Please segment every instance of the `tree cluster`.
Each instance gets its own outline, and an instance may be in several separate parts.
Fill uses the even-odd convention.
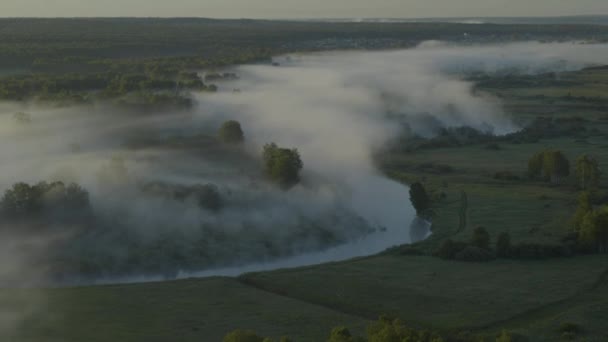
[[[493,249],[490,245],[490,236],[483,227],[476,228],[470,241],[468,242],[454,241],[450,239],[444,241],[440,248],[435,251],[434,255],[443,259],[473,262],[477,262],[488,261],[497,258],[524,259],[541,259],[561,257],[569,257],[573,255],[578,251],[577,246],[565,241],[561,244],[551,244],[525,243],[513,244],[510,235],[504,231],[497,238]]]
[[[465,342],[490,341],[474,336],[469,333],[454,333],[448,336],[443,336],[436,332],[411,328],[399,319],[395,319],[385,316],[381,316],[378,320],[369,324],[367,328],[365,337],[353,335],[347,327],[342,326],[334,327],[330,332],[326,342],[435,342],[452,341]],[[276,341],[270,338],[265,338],[252,331],[242,330],[235,330],[224,337],[223,342],[271,342]],[[515,341],[515,336],[504,329],[501,333],[496,336],[495,342],[508,342]],[[293,341],[286,337],[281,337],[278,342],[290,342]]]
[[[567,158],[561,151],[555,150],[546,150],[533,155],[528,162],[528,176],[533,179],[541,179],[548,182],[559,183],[566,177],[570,175],[570,164]]]

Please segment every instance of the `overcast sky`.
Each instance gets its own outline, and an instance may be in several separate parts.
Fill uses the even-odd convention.
[[[177,16],[231,18],[337,18],[384,17],[397,18],[426,17],[525,16],[550,16],[592,14],[608,14],[608,0],[0,0],[0,17],[37,16],[51,17],[60,16],[150,16],[173,17]]]

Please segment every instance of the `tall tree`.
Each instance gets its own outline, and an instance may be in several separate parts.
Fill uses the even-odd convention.
[[[542,173],[543,165],[544,152],[540,152],[535,154],[529,159],[528,164],[528,176],[533,179],[541,178],[540,177]]]
[[[546,150],[535,154],[528,160],[528,174],[530,178],[536,179],[541,177],[546,181],[550,181],[558,184],[564,178],[570,175],[570,163],[564,154],[558,150]]]
[[[420,182],[414,182],[410,187],[409,193],[410,195],[410,200],[418,215],[423,215],[427,212],[430,207],[430,201],[425,188]]]
[[[546,180],[556,183],[560,183],[562,179],[570,175],[570,164],[568,160],[562,152],[558,150],[549,150],[544,152],[543,163],[543,175]]]
[[[584,154],[577,159],[576,164],[576,174],[579,181],[581,189],[586,190],[594,189],[599,186],[599,182],[601,174],[598,161],[594,157]]]
[[[265,144],[263,151],[263,158],[265,165],[265,170],[270,179],[276,182],[285,189],[290,188],[295,185],[300,181],[299,172],[304,167],[297,149],[292,149],[280,148],[275,143]]]
[[[578,205],[575,214],[573,218],[573,225],[576,232],[580,231],[583,221],[586,215],[593,210],[590,192],[584,191],[579,194],[578,200]]]
[[[490,240],[490,236],[486,229],[482,227],[478,227],[474,229],[473,235],[471,240],[471,244],[476,247],[483,249],[489,249]]]
[[[225,143],[232,144],[242,143],[244,140],[244,135],[243,131],[239,122],[232,120],[224,122],[219,131],[219,136],[221,140]]]
[[[583,244],[595,249],[599,252],[602,253],[608,252],[608,206],[604,207],[604,208],[594,211],[588,213],[583,220],[579,233],[579,239]]]

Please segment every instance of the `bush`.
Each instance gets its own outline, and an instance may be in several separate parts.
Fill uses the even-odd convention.
[[[229,144],[233,144],[242,143],[244,140],[244,135],[243,131],[239,122],[231,120],[224,123],[221,127],[219,131],[219,138],[224,142]]]
[[[333,328],[327,341],[328,342],[351,342],[353,341],[353,337],[349,330],[345,327],[342,326]]]
[[[520,179],[519,177],[515,175],[510,171],[499,171],[494,174],[493,178],[497,180],[515,181]]]
[[[474,246],[467,246],[462,250],[455,255],[454,259],[459,261],[476,262],[483,262],[488,261],[494,259],[494,255],[486,249],[481,248]]]
[[[253,331],[241,330],[237,330],[228,334],[223,338],[223,342],[264,342],[265,340],[264,338],[257,335]]]
[[[433,254],[443,259],[454,259],[457,254],[465,248],[466,248],[466,244],[461,242],[454,242],[451,238],[442,243],[441,247]]]
[[[511,334],[505,330],[503,330],[501,334],[496,338],[496,342],[513,342]]]
[[[214,211],[220,210],[223,206],[223,201],[217,186],[213,184],[198,185],[190,186],[164,183],[162,182],[151,182],[143,185],[141,190],[146,194],[168,198],[180,201],[185,201],[190,198],[194,199],[200,207]]]
[[[290,188],[299,182],[299,173],[303,166],[299,153],[296,149],[279,148],[275,143],[265,144],[263,151],[263,158],[265,165],[265,170],[267,174],[271,179],[279,184],[282,188],[286,189]]]
[[[490,239],[489,233],[487,232],[485,228],[481,227],[476,227],[473,233],[473,235],[471,241],[471,245],[483,249],[489,249]]]
[[[568,257],[573,255],[573,251],[571,247],[567,245],[546,245],[531,243],[523,243],[521,244],[512,246],[509,252],[509,257],[513,258],[526,259],[540,259],[560,257]]]
[[[567,322],[565,322],[560,325],[559,330],[560,333],[570,333],[575,335],[580,333],[582,330],[578,324]]]

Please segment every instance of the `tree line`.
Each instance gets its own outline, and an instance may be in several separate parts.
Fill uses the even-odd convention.
[[[403,321],[385,316],[381,316],[378,320],[373,322],[368,325],[365,336],[358,336],[353,334],[347,327],[342,326],[334,327],[329,333],[326,342],[442,342],[453,341],[464,342],[491,341],[473,335],[468,333],[459,333],[443,336],[437,332],[426,330],[415,329],[407,326]],[[282,337],[277,340],[261,336],[250,330],[241,330],[240,329],[229,333],[223,338],[223,342],[294,342],[288,337]],[[504,330],[493,339],[497,342],[510,342],[515,341],[516,335]]]

